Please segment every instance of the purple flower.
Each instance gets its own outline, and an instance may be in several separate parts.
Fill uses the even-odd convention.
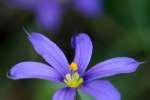
[[[93,17],[97,16],[99,12],[101,12],[102,5],[102,1],[100,0],[8,0],[10,4],[10,5],[14,5],[25,10],[28,10],[34,13],[36,17],[37,23],[38,25],[44,29],[57,29],[61,21],[64,10],[64,5],[72,5],[76,10],[77,11],[81,14],[85,16]]]
[[[97,80],[97,79],[122,73],[130,73],[135,71],[139,65],[143,63],[144,62],[138,62],[132,58],[124,57],[120,57],[112,58],[108,60],[101,62],[97,64],[87,71],[86,70],[87,67],[89,63],[92,53],[93,46],[89,36],[84,33],[80,33],[79,35],[72,37],[71,41],[72,47],[73,47],[75,51],[75,55],[73,60],[71,64],[69,64],[64,54],[58,46],[53,42],[46,37],[42,35],[39,33],[29,33],[28,37],[34,48],[39,55],[42,56],[49,65],[38,62],[30,61],[21,62],[21,63],[15,65],[9,72],[9,77],[14,80],[30,78],[34,78],[48,80],[56,82],[64,83],[65,87],[56,91],[54,95],[52,100],[73,100],[75,96],[76,90],[79,90],[93,97],[97,100],[120,100],[120,95],[118,91],[116,89],[109,81],[105,80]]]

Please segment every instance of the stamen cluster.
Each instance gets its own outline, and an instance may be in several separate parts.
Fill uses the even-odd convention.
[[[75,88],[79,87],[83,82],[83,77],[82,79],[77,71],[78,68],[76,64],[75,63],[71,63],[69,67],[69,69],[73,72],[71,73],[66,74],[64,81],[64,82],[68,87]]]

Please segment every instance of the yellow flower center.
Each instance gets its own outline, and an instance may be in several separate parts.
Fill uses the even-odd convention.
[[[66,74],[64,81],[64,82],[68,87],[75,88],[79,87],[83,82],[83,78],[80,78],[79,74],[77,73],[79,72],[76,72],[72,74]]]
[[[78,69],[78,68],[76,63],[72,63],[69,65],[69,69],[73,71],[77,71]]]

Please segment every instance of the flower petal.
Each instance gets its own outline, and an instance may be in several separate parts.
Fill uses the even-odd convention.
[[[74,100],[75,94],[75,89],[69,88],[64,88],[57,90],[52,99],[53,100]]]
[[[80,12],[80,14],[82,14],[86,16],[93,17],[97,15],[99,14],[97,13],[100,13],[102,9],[102,0],[74,0],[74,6],[76,10]]]
[[[85,73],[85,76],[86,80],[91,80],[104,77],[109,76],[110,76],[122,73],[131,73],[135,71],[136,71],[137,67],[144,62],[138,62],[132,58],[124,57],[115,57],[117,58],[113,58],[102,62],[97,64]]]
[[[33,33],[29,34],[29,39],[31,42],[33,46],[37,53],[43,57],[49,64],[57,70],[60,74],[64,76],[69,70],[68,66],[69,66],[68,62],[64,54],[61,50],[56,44],[51,41],[46,37],[43,35],[39,33]]]
[[[93,97],[97,100],[120,100],[120,95],[118,91],[117,92],[116,87],[115,89],[109,81],[100,80],[102,81],[97,80],[96,81],[92,81],[88,83],[86,83],[80,87],[81,92],[83,92]]]
[[[56,70],[55,70],[49,66],[48,65],[37,62],[22,62],[18,64],[17,64],[11,68],[9,72],[9,76],[7,76],[14,80],[20,79],[33,78],[48,80],[56,81],[60,82],[61,81],[61,77]]]
[[[61,21],[62,15],[63,14],[63,10],[60,4],[57,2],[53,0],[51,1],[52,0],[47,1],[49,0],[41,2],[41,4],[37,7],[36,12],[36,17],[37,23],[41,28],[49,30],[53,30],[57,29]]]
[[[84,71],[87,67],[90,61],[92,54],[92,50],[93,48],[92,43],[89,37],[89,36],[84,33],[79,34],[78,36],[72,37],[72,45],[74,49],[75,47],[75,56],[73,62],[76,63],[79,68],[78,69],[79,73],[83,73]]]

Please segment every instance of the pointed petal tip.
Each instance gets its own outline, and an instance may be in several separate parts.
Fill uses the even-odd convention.
[[[22,29],[26,35],[27,35],[29,39],[33,37],[33,36],[40,35],[41,35],[41,33],[35,32],[29,32],[27,28],[23,27],[22,28]]]
[[[139,62],[135,60],[134,62],[131,62],[131,65],[134,65],[135,63],[135,67],[132,68],[134,69],[131,69],[130,73],[135,72],[139,66],[145,63],[145,61],[143,61]]]
[[[38,42],[37,40],[39,39],[40,41],[40,37],[46,37],[40,33],[36,32],[32,32],[28,33],[28,38],[32,44],[33,41],[37,41]]]
[[[148,61],[143,61],[138,63],[140,64],[139,65],[146,63]]]
[[[69,72],[69,69],[65,66],[68,66],[69,65],[66,57],[62,50],[56,45],[58,44],[56,44],[47,37],[46,36],[36,32],[32,32],[31,34],[30,32],[30,37],[28,38],[30,41],[32,45],[35,50],[41,57],[45,59],[45,61],[49,63],[49,65],[50,65],[54,68],[63,76],[68,72]]]
[[[27,34],[29,38],[33,38],[31,37],[35,35],[40,35],[40,33],[34,32],[29,32],[31,33],[28,32]]]
[[[91,80],[99,78],[111,76],[119,74],[131,73],[135,72],[140,65],[146,62],[142,61],[144,62],[139,62],[132,58],[128,57],[115,57],[117,58],[112,58],[105,61],[101,62],[97,64],[86,72],[85,75],[87,78],[87,80]]]
[[[28,32],[28,30],[24,27],[22,27],[22,29],[27,36],[30,37],[30,32]]]

